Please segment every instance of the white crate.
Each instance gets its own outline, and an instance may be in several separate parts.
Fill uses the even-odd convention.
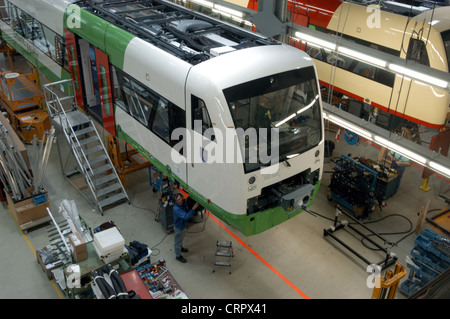
[[[103,259],[107,258],[110,259],[110,256],[121,256],[124,250],[125,240],[116,227],[113,227],[94,234],[94,247],[96,251],[99,258]]]

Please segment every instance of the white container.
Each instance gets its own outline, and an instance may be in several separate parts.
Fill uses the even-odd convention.
[[[102,255],[99,249],[95,243],[95,241],[93,245],[93,246],[99,258],[106,264],[110,263],[119,259],[127,254],[127,251],[125,247],[120,251],[118,250],[106,255]]]
[[[94,247],[96,251],[99,258],[104,259],[110,256],[114,256],[118,255],[119,256],[123,253],[125,242],[125,240],[116,227],[113,227],[94,234]]]

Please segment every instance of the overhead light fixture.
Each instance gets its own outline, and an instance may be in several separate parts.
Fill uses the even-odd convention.
[[[341,47],[338,47],[338,52],[340,52],[346,55],[361,61],[381,67],[385,67],[387,66],[387,62],[369,55],[360,52],[344,47],[339,46]]]
[[[440,173],[442,173],[449,177],[450,177],[450,168],[446,167],[443,166],[434,162],[430,161],[429,164],[429,166],[433,169],[437,170]]]
[[[373,136],[370,132],[366,131],[355,125],[346,121],[342,120],[342,119],[331,114],[329,115],[328,116],[328,120],[341,126],[361,136],[363,136],[367,138],[368,139],[372,139]]]
[[[191,0],[192,2],[197,3],[204,6],[208,7],[213,8],[214,4],[212,2],[204,0]]]
[[[393,64],[389,64],[388,68],[395,72],[412,78],[420,81],[429,83],[442,88],[447,88],[448,86],[448,82],[416,71],[407,68],[399,65]]]
[[[427,162],[426,158],[415,153],[384,138],[377,136],[375,136],[375,141],[380,143],[381,145],[386,147],[391,150],[400,154],[414,161],[424,164]]]
[[[307,34],[300,32],[296,31],[298,32],[295,32],[295,36],[306,42],[309,42],[318,46],[329,49],[330,50],[336,50],[336,46],[337,47],[335,43],[329,42]]]

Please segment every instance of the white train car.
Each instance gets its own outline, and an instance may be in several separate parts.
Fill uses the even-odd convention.
[[[297,215],[312,203],[322,178],[324,143],[322,109],[317,74],[311,58],[302,51],[194,12],[183,7],[162,0],[140,1],[69,1],[59,0],[55,7],[65,7],[64,15],[58,12],[63,27],[71,76],[75,80],[78,106],[99,121],[107,131],[135,148],[155,166],[184,189],[195,200],[211,212],[246,235],[257,234]],[[9,11],[18,8],[26,13],[29,0],[4,1]],[[39,21],[45,26],[48,21]]]

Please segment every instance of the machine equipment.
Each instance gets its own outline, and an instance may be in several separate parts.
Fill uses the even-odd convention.
[[[3,108],[6,112],[11,125],[17,133],[20,138],[26,143],[31,144],[35,135],[40,141],[45,133],[44,132],[49,130],[51,126],[48,114],[42,108],[43,95],[37,83],[36,73],[25,74],[20,72],[4,72],[0,74],[0,95]]]

